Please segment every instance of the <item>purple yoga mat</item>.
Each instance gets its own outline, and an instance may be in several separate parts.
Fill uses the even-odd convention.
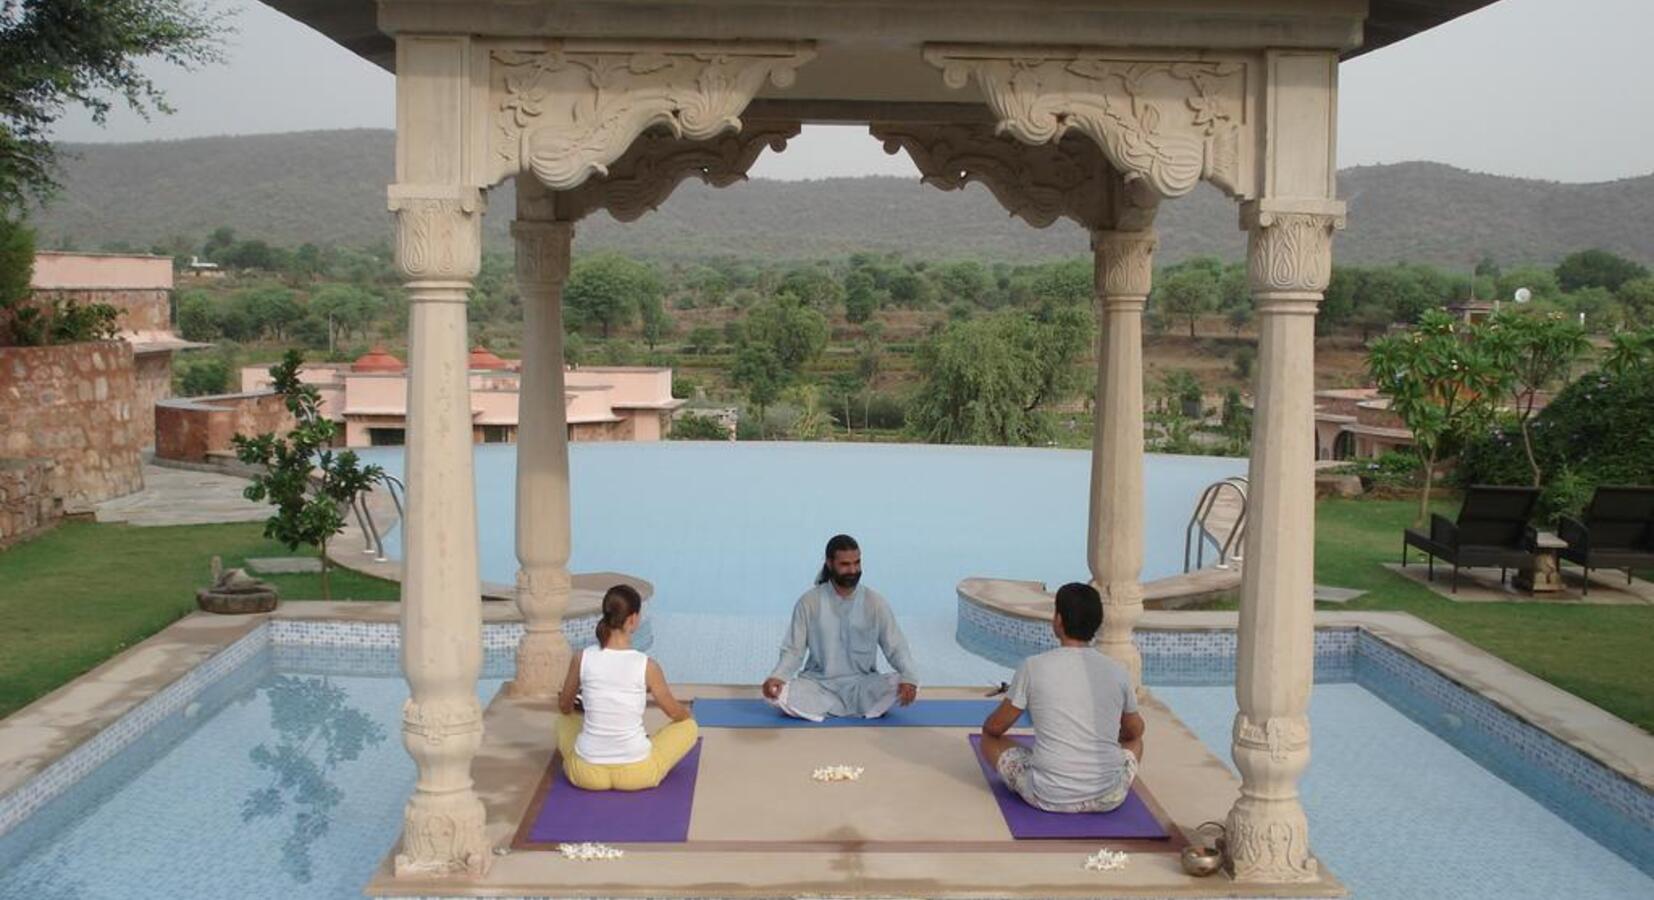
[[[552,761],[554,776],[539,813],[527,836],[531,843],[596,842],[617,843],[660,842],[684,842],[687,838],[702,743],[698,739],[696,745],[672,770],[658,787],[642,791],[588,791],[575,787],[568,781],[559,754]]]
[[[977,760],[1009,829],[1015,839],[1166,839],[1170,837],[1141,797],[1139,786],[1134,784],[1125,802],[1117,809],[1104,813],[1051,813],[1033,807],[1008,788],[981,753],[981,735],[970,735],[969,739]],[[1015,735],[1011,738],[1023,746],[1032,746],[1032,736]]]

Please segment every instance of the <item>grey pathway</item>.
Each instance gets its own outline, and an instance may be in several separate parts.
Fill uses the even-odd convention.
[[[122,522],[139,526],[161,526],[262,521],[270,515],[272,508],[267,504],[248,501],[241,495],[248,483],[245,479],[225,474],[167,468],[146,464],[143,469],[144,489],[137,493],[107,501],[96,507],[97,522]]]

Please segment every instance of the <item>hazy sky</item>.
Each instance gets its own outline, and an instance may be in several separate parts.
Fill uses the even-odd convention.
[[[1347,64],[1343,68],[1338,162],[1343,166],[1425,159],[1496,174],[1570,181],[1598,181],[1654,173],[1654,104],[1643,62],[1654,27],[1654,0],[1502,0],[1492,6]],[[120,111],[101,130],[78,110],[61,121],[56,137],[65,141],[137,141],[201,136],[393,125],[393,78],[317,34],[252,0],[206,0],[234,13],[238,34],[231,38],[226,64],[190,74],[158,66],[152,70],[179,112],[147,121]],[[751,173],[757,177],[790,179],[859,174],[915,174],[904,156],[888,157],[860,126],[809,128],[780,155],[766,154]]]

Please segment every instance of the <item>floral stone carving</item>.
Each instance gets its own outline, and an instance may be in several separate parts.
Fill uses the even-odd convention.
[[[766,82],[782,88],[791,84],[797,67],[815,56],[807,44],[717,44],[656,42],[644,46],[597,42],[549,41],[540,50],[496,49],[490,54],[490,165],[495,181],[518,172],[531,172],[550,189],[572,190],[591,177],[604,175],[644,131],[662,126],[675,137],[701,141],[742,127],[739,115]]]
[[[1194,61],[1115,58],[1093,53],[1032,48],[930,47],[925,59],[942,70],[946,85],[961,89],[974,77],[998,120],[998,129],[1032,145],[1055,142],[1072,129],[1093,139],[1119,171],[1140,175],[1164,198],[1188,193],[1200,179],[1209,180],[1234,197],[1249,193],[1242,156],[1247,152],[1246,81],[1250,69],[1245,61]]]

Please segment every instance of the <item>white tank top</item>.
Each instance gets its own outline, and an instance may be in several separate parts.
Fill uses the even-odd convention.
[[[648,662],[647,654],[634,649],[612,650],[590,645],[582,651],[580,670],[580,694],[584,708],[584,725],[574,744],[579,757],[589,763],[607,765],[634,763],[648,758],[652,748],[642,722],[647,696],[645,675]]]

